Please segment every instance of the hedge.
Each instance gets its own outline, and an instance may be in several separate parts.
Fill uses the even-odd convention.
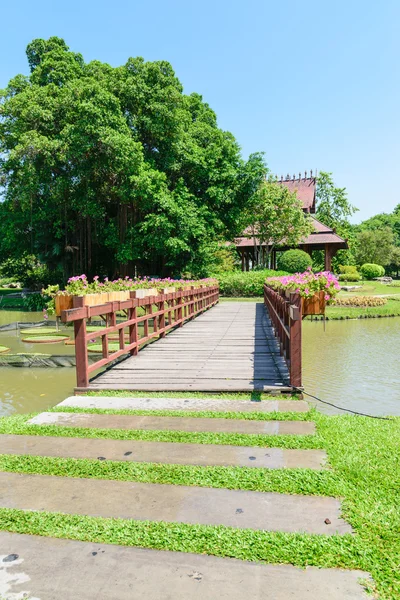
[[[287,272],[281,271],[275,271],[266,269],[266,270],[243,272],[239,271],[229,272],[222,274],[215,275],[219,283],[221,296],[230,297],[263,297],[263,286],[264,282],[267,277],[287,275]]]

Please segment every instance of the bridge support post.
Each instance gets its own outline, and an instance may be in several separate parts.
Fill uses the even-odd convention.
[[[302,387],[302,297],[298,294],[291,294],[290,299],[291,306],[290,323],[290,382],[293,387]]]
[[[86,320],[84,318],[74,321],[75,346],[76,364],[77,386],[79,388],[87,388],[89,383],[88,368],[88,359],[86,343]],[[74,297],[74,308],[84,308],[84,297]]]

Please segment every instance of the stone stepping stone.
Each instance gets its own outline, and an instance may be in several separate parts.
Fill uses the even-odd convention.
[[[309,406],[306,401],[298,400],[266,400],[262,401],[240,400],[231,400],[207,398],[205,399],[194,398],[190,399],[186,398],[146,398],[103,396],[70,396],[56,406],[63,407],[94,408],[102,409],[130,410],[169,410],[237,412],[308,412]]]
[[[226,445],[214,445],[181,443],[120,440],[92,439],[15,435],[0,435],[0,446],[2,454],[79,458],[132,462],[210,466],[239,466],[243,467],[277,469],[282,468],[297,468],[322,469],[327,459],[325,451],[315,450],[246,447]]]
[[[190,524],[221,525],[237,528],[330,535],[352,533],[352,528],[340,516],[340,500],[329,497],[306,496],[236,490],[105,480],[0,472],[0,506],[4,508],[14,508],[22,510],[57,512],[72,514],[126,519],[177,522]]]
[[[214,600],[218,598],[225,600],[322,600],[365,600],[369,598],[358,581],[369,578],[368,574],[360,571],[314,568],[301,569],[288,565],[271,565],[203,555],[128,547],[18,534],[2,531],[0,535],[0,595],[7,597],[53,599],[55,589],[59,598],[75,598],[81,600],[108,600],[116,597],[120,600],[134,600],[172,598],[176,600]]]
[[[315,423],[306,421],[262,421],[233,419],[211,418],[125,415],[111,414],[94,414],[59,412],[43,412],[27,422],[34,425],[53,425],[82,428],[111,429],[140,430],[152,430],[198,432],[255,434],[280,435],[310,435],[315,433]]]

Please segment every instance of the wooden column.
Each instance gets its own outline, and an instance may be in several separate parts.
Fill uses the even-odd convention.
[[[74,321],[75,347],[76,367],[77,383],[77,387],[82,388],[87,388],[89,383],[88,368],[88,357],[86,343],[86,320],[85,318]],[[84,297],[79,297],[75,296],[73,299],[73,308],[80,308],[84,306]]]
[[[330,244],[325,244],[325,246],[324,267],[325,271],[331,271],[332,253],[332,249]]]
[[[241,257],[241,265],[242,271],[245,271],[245,261],[244,250],[242,247],[240,251]]]

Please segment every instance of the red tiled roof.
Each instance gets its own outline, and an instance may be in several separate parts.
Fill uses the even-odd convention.
[[[316,177],[307,177],[309,178],[296,179],[278,180],[278,183],[285,186],[292,192],[296,192],[298,198],[302,201],[303,209],[313,213],[315,210],[315,201],[316,181]]]
[[[298,246],[311,245],[317,245],[329,243],[337,245],[341,245],[342,248],[347,248],[347,242],[333,231],[333,230],[322,223],[313,217],[311,217],[314,226],[315,232],[311,233],[307,238],[298,244]],[[236,248],[249,247],[254,245],[254,237],[240,237],[235,240]]]

